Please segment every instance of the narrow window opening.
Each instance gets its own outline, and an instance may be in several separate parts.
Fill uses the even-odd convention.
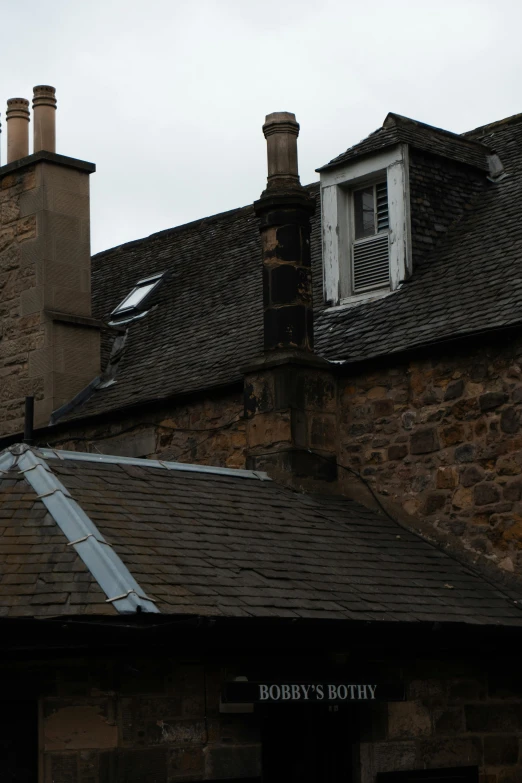
[[[353,191],[353,208],[354,238],[352,250],[352,293],[357,294],[390,286],[389,249],[388,234],[389,224],[387,185],[385,180]]]

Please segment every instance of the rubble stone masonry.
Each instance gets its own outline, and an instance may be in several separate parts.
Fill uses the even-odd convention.
[[[391,501],[408,515],[429,521],[439,531],[459,537],[464,546],[493,560],[506,571],[522,572],[522,337],[504,336],[476,341],[475,346],[442,351],[426,350],[426,357],[382,364],[340,380],[340,461],[360,473],[383,499]],[[346,491],[355,481],[346,471],[341,471],[340,480]]]
[[[477,558],[490,560],[508,572],[522,573],[522,338],[502,337],[477,340],[460,348],[425,350],[426,358],[394,359],[350,371],[350,375],[337,377],[337,405],[331,395],[316,416],[322,440],[305,441],[308,448],[336,455],[338,462],[361,476],[339,468],[337,482],[329,474],[321,483],[321,492],[342,492],[365,503],[373,501],[363,482],[367,482],[395,516],[407,524],[422,520],[443,539],[454,537]],[[288,446],[288,437],[296,445],[300,429],[290,437],[289,411],[282,407],[277,415],[260,409],[253,420],[244,420],[241,391],[195,399],[178,404],[165,403],[154,408],[91,423],[81,422],[61,425],[54,436],[46,432],[46,441],[63,448],[242,468],[246,466],[253,435],[247,440],[245,429],[256,426],[256,450],[266,454]],[[271,471],[269,459],[257,467]],[[335,379],[331,391],[335,397]]]

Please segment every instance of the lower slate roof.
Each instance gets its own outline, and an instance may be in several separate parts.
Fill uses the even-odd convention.
[[[0,456],[0,616],[40,616],[111,613],[141,610],[165,613],[230,617],[271,617],[406,622],[433,621],[521,627],[522,609],[502,591],[431,544],[387,518],[344,498],[304,495],[282,488],[261,473],[160,462],[15,446]],[[66,525],[82,518],[84,538]],[[121,579],[120,596],[108,595],[116,578]],[[48,482],[46,492],[41,492],[41,480]]]

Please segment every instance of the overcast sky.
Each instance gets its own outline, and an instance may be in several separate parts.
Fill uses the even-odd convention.
[[[259,196],[266,179],[265,143],[261,130],[265,114],[275,111],[294,111],[301,126],[299,145],[301,181],[305,184],[316,179],[315,169],[380,126],[389,110],[458,132],[522,111],[522,48],[520,41],[522,2],[516,0],[383,0],[125,0],[0,0],[3,33],[0,51],[0,98],[2,117],[2,163],[6,161],[5,104],[8,97],[31,97],[33,84],[50,83],[58,89],[57,152],[97,163],[97,173],[91,177],[92,251],[96,252],[182,223],[249,203]]]

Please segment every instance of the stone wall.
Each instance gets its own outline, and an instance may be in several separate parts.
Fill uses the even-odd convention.
[[[243,397],[241,390],[196,398],[182,403],[162,404],[131,413],[114,415],[94,422],[68,422],[45,434],[45,442],[59,448],[132,457],[161,459],[236,468],[244,468],[246,442]]]
[[[36,237],[36,215],[22,217],[20,205],[23,195],[36,187],[35,167],[32,167],[0,177],[0,433],[7,434],[23,431],[23,416],[25,396],[32,395],[38,400],[43,399],[43,377],[30,377],[28,370],[28,352],[43,347],[44,335],[40,312],[22,315],[20,305],[22,292],[36,285],[36,267],[25,262],[22,251],[25,242]]]
[[[0,368],[2,383],[0,402],[0,435],[7,435],[23,430],[23,415],[25,396],[35,396],[35,426],[46,426],[52,412],[67,402],[100,373],[99,327],[90,317],[89,175],[94,166],[76,161],[64,163],[61,156],[51,156],[51,160],[41,160],[32,165],[23,162],[10,164],[0,171]]]
[[[222,683],[239,672],[248,672],[250,664],[234,655],[234,667],[195,657],[173,658],[157,651],[154,656],[122,651],[111,658],[92,655],[86,658],[27,661],[4,666],[4,676],[9,672],[9,688],[13,689],[19,676],[24,699],[38,698],[41,783],[163,783],[257,777],[262,773],[263,713],[257,706],[252,712],[223,712],[219,702]],[[374,783],[379,772],[478,766],[481,783],[519,783],[522,779],[522,682],[516,659],[492,659],[484,664],[474,655],[412,660],[411,655],[387,662],[382,655],[369,664],[374,673],[386,671],[393,681],[405,683],[406,700],[402,702],[358,704],[352,707],[353,720],[348,722],[336,750],[354,758],[354,783]],[[269,665],[273,682],[296,663],[273,657]],[[320,657],[308,665],[306,681],[322,670]],[[349,680],[350,665],[337,666],[337,680]],[[309,721],[321,721],[321,715],[310,705]],[[255,669],[267,668],[256,657]],[[284,752],[297,753],[290,742]]]
[[[175,660],[124,656],[118,659],[62,660],[47,668],[39,663],[44,679],[39,701],[42,783],[167,783],[182,781],[259,776],[261,763],[259,720],[256,714],[220,714],[220,690],[225,671],[218,666],[196,662],[180,662]]]
[[[439,660],[431,664],[419,662],[405,666],[407,672],[405,680],[407,701],[369,707],[365,719],[360,754],[361,783],[375,783],[375,775],[380,772],[445,768],[464,766],[478,766],[480,783],[520,783],[522,776],[522,691],[515,661],[497,662],[489,671],[468,661],[460,663],[444,663]]]
[[[476,194],[488,186],[484,173],[459,163],[415,150],[410,148],[409,161],[409,172],[412,249],[412,258],[414,267],[441,239],[451,226],[462,217],[464,211],[470,208]]]
[[[489,338],[446,353],[426,351],[427,357],[372,367],[339,382],[340,406],[340,462],[359,472],[381,497],[418,519],[425,519],[441,532],[458,536],[465,547],[492,559],[507,571],[522,570],[522,437],[520,417],[522,410],[522,337]],[[348,494],[358,482],[345,471],[340,471],[341,485]]]

